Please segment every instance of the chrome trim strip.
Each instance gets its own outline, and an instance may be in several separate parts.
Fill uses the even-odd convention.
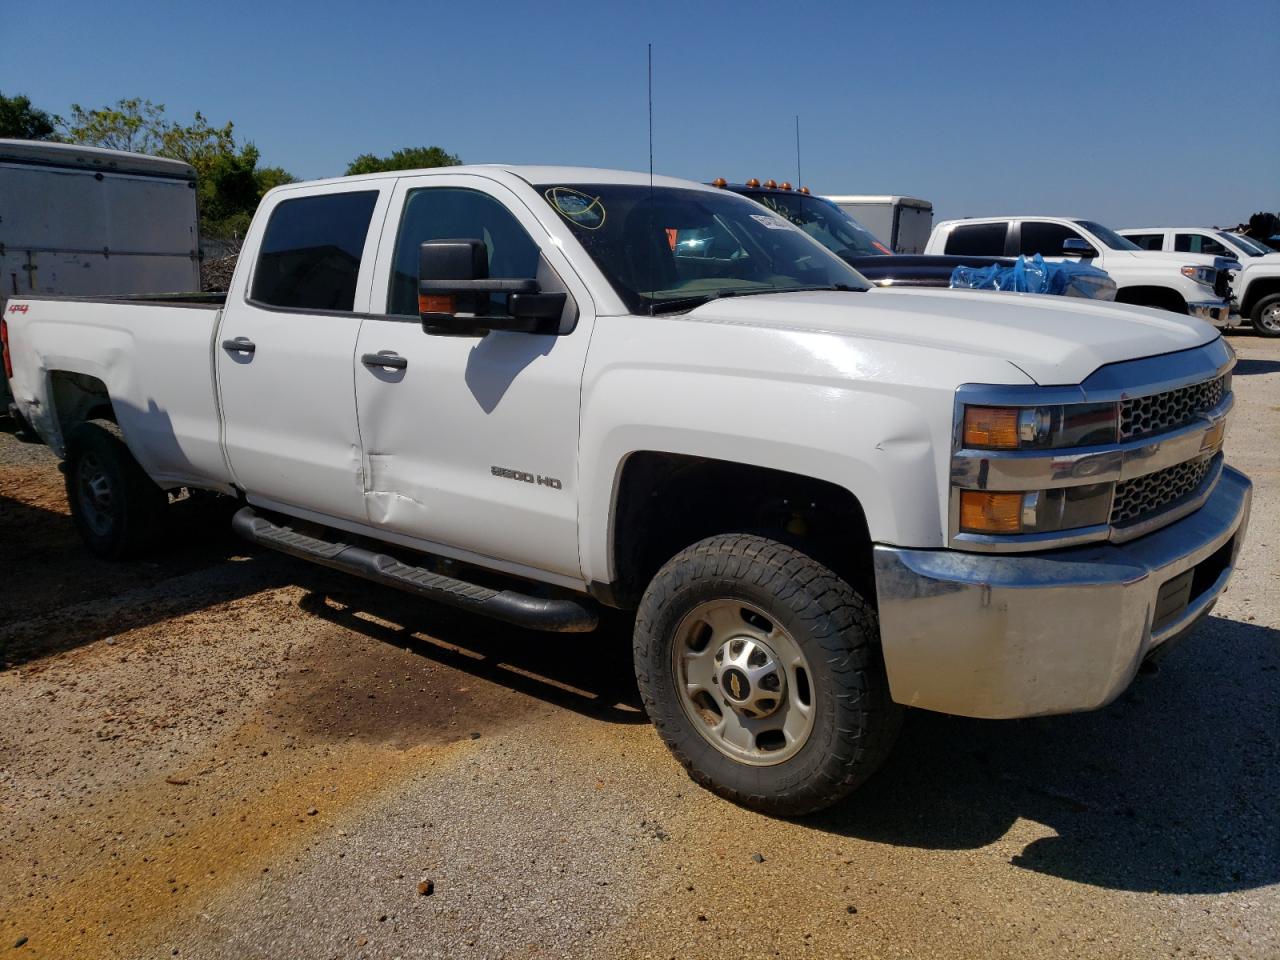
[[[1229,414],[1234,404],[1233,394],[1229,393],[1215,408],[1199,415],[1195,421],[1171,431],[1113,445],[1052,450],[1006,451],[960,450],[952,458],[951,483],[963,489],[1006,491],[1032,490],[1130,480],[1179,464],[1217,453],[1223,441],[1211,447],[1203,446],[1205,440]]]

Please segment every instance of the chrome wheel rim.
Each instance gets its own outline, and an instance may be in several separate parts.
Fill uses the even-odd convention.
[[[1259,319],[1260,324],[1269,331],[1280,333],[1280,302],[1269,306],[1262,310]]]
[[[762,766],[779,764],[798,754],[812,734],[815,711],[812,673],[803,652],[792,636],[758,606],[738,600],[719,599],[700,603],[678,624],[672,649],[672,669],[678,695],[688,719],[703,738],[723,754],[739,762]]]
[[[77,493],[82,515],[92,531],[99,536],[106,536],[115,521],[116,500],[111,479],[98,457],[93,454],[84,454],[81,459],[77,473]]]

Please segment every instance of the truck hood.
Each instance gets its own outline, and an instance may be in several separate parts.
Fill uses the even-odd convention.
[[[1148,308],[1053,296],[963,290],[885,289],[860,292],[818,291],[759,295],[715,300],[696,308],[687,316],[692,320],[795,330],[918,344],[955,353],[1005,359],[1042,385],[1075,385],[1106,364],[1194,348],[1220,336],[1212,326],[1188,317]]]

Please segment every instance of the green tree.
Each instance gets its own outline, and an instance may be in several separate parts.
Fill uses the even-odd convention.
[[[48,140],[54,137],[56,126],[60,121],[58,117],[33,107],[28,97],[21,95],[9,97],[0,92],[0,137],[33,140]]]
[[[281,167],[259,168],[260,153],[252,143],[237,143],[232,122],[214,127],[202,113],[196,112],[190,125],[167,120],[164,105],[137,98],[120,100],[116,104],[90,111],[74,103],[70,121],[64,124],[67,139],[80,143],[153,154],[186,162],[196,170],[198,204],[204,235],[227,239],[242,237],[263,194],[272,187],[295,180]]]
[[[347,176],[370,173],[457,165],[462,162],[457,155],[451,154],[437,146],[404,148],[394,151],[389,157],[379,157],[373,154],[360,154],[348,166],[345,172]]]

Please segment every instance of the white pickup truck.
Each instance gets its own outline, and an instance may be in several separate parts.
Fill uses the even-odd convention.
[[[935,225],[924,253],[997,256],[1040,255],[1046,260],[1076,259],[1106,271],[1117,284],[1116,302],[1148,306],[1197,317],[1220,326],[1231,326],[1230,273],[1240,266],[1234,259],[1194,253],[1168,253],[1146,250],[1102,224],[1087,220],[1055,217],[1023,216],[948,220]]]
[[[201,488],[241,499],[233,527],[257,543],[441,602],[539,629],[580,632],[595,627],[600,605],[637,609],[633,646],[639,687],[658,732],[697,781],[733,800],[782,815],[818,810],[850,792],[874,770],[892,745],[904,705],[992,719],[1096,709],[1118,696],[1141,666],[1206,615],[1230,577],[1246,527],[1252,487],[1221,455],[1235,356],[1211,325],[1165,312],[1053,297],[963,291],[879,290],[811,238],[749,199],[690,182],[593,169],[485,166],[383,174],[280,187],[263,199],[224,302],[20,297],[9,301],[4,335],[17,405],[65,464],[72,518],[90,548],[104,557],[135,555],[155,540],[170,491]]]
[[[1280,337],[1280,253],[1246,236],[1214,228],[1183,227],[1179,228],[1139,228],[1117,231],[1144,249],[1194,253],[1234,258],[1241,264],[1241,269],[1232,276],[1232,289],[1235,310],[1241,316],[1249,319],[1255,331],[1261,336]]]

